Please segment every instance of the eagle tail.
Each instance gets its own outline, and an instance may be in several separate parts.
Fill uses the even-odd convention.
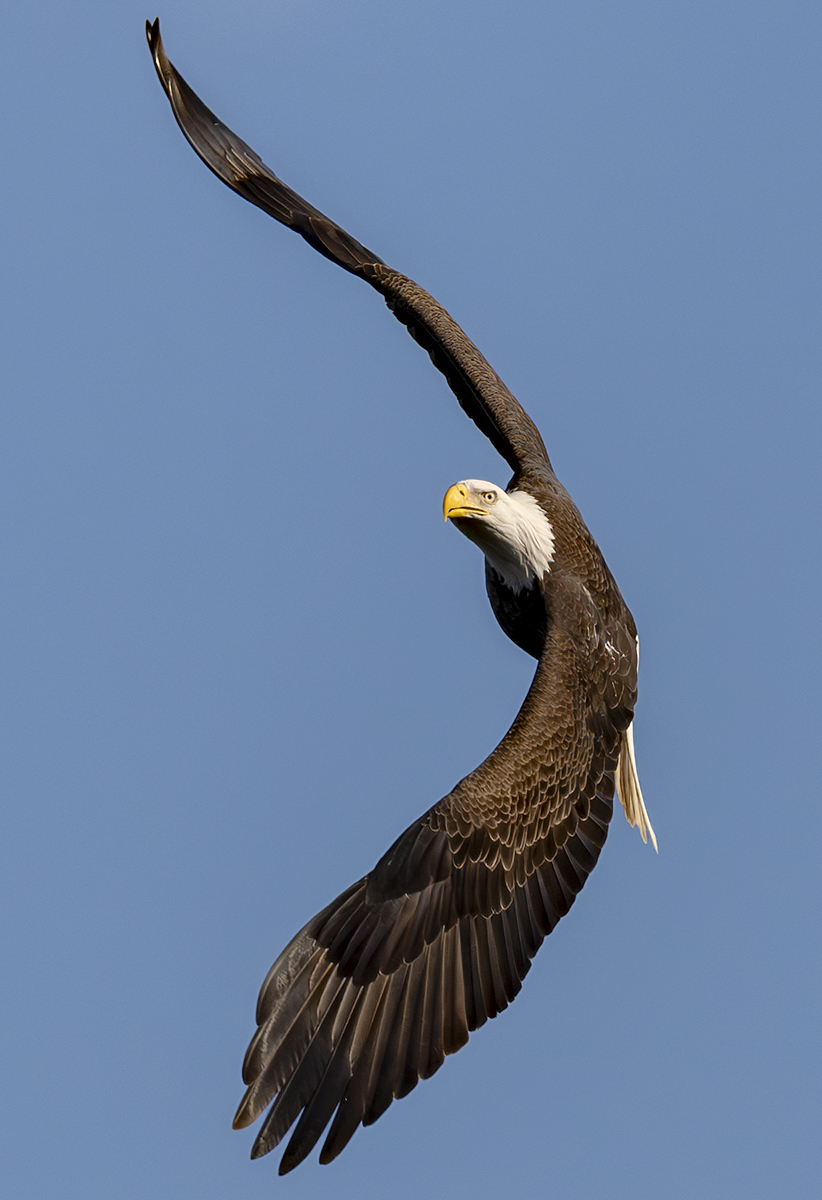
[[[657,840],[647,812],[638,778],[635,756],[632,723],[621,736],[620,752],[617,768],[617,790],[629,824],[638,828],[643,841],[647,843],[649,835],[654,848],[658,852]]]

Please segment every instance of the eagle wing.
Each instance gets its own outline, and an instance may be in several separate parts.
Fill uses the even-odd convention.
[[[368,875],[356,882],[301,930],[272,966],[258,997],[257,1029],[246,1054],[242,1076],[248,1087],[235,1118],[235,1127],[246,1127],[271,1105],[251,1152],[255,1158],[273,1149],[297,1122],[280,1164],[281,1175],[305,1159],[331,1121],[319,1161],[328,1162],[339,1154],[360,1124],[372,1124],[394,1100],[407,1094],[468,1040],[469,1033],[504,1009],[518,992],[542,941],[568,910],[595,865],[608,832],[621,734],[630,722],[636,691],[636,662],[629,630],[611,623],[607,633],[587,590],[579,586],[553,598],[553,619],[531,688],[511,729],[489,758],[403,833]]]
[[[490,440],[515,473],[551,469],[540,432],[493,369],[444,308],[413,281],[386,265],[383,261],[277,178],[248,145],[217,119],[182,78],[166,56],[157,21],[145,27],[156,70],[183,134],[204,163],[229,187],[285,225],[301,234],[318,252],[345,269],[366,280],[383,295],[388,306],[430,356],[435,366],[442,372],[464,411]]]

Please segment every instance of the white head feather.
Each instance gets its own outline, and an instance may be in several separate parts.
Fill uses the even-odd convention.
[[[470,479],[457,484],[447,493],[445,511],[449,498],[460,506],[452,519],[461,532],[480,547],[489,563],[507,586],[517,593],[539,581],[550,567],[554,557],[554,535],[550,521],[534,497],[525,491],[515,490],[510,493],[489,481]],[[464,502],[471,512],[461,513],[462,501],[460,489],[465,489]]]

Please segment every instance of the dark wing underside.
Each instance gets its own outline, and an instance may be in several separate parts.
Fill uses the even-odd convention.
[[[181,130],[202,161],[233,190],[306,239],[322,255],[365,280],[383,295],[390,309],[428,353],[449,384],[464,409],[515,472],[551,470],[547,454],[537,428],[482,355],[440,304],[405,276],[383,264],[382,260],[279,180],[248,145],[218,120],[185,82],[167,58],[160,35],[159,22],[147,23],[147,35],[155,66]]]
[[[370,1124],[467,1041],[470,1032],[504,1009],[515,997],[542,941],[571,905],[597,861],[611,818],[620,730],[631,720],[636,668],[623,661],[616,673],[595,616],[583,608],[571,633],[554,624],[530,690],[512,728],[491,756],[399,838],[371,873],[352,886],[308,924],[283,951],[265,981],[258,1002],[258,1028],[246,1055],[243,1076],[248,1088],[234,1121],[237,1128],[249,1125],[271,1104],[251,1154],[257,1157],[274,1148],[297,1121],[279,1168],[283,1174],[304,1160],[331,1121],[320,1158],[327,1163],[342,1150],[360,1124]]]

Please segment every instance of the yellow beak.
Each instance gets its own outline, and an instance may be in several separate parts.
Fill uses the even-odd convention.
[[[469,493],[464,484],[460,483],[451,486],[447,491],[443,501],[443,515],[445,520],[463,517],[469,517],[484,512],[480,507],[469,503]]]

